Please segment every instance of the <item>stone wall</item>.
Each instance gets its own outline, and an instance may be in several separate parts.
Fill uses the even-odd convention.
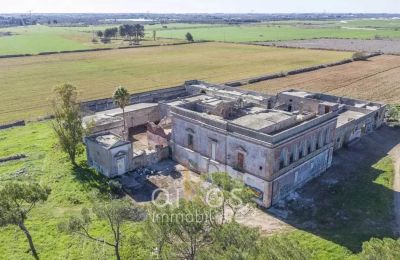
[[[166,100],[170,100],[187,95],[186,91],[185,86],[181,85],[183,86],[179,86],[162,89],[134,94],[131,95],[130,101],[130,105],[140,103],[156,103],[160,101]],[[104,98],[106,99],[101,99],[81,102],[81,107],[83,111],[87,114],[113,109],[117,107],[114,102],[112,98]]]
[[[164,148],[153,151],[149,153],[144,153],[140,155],[136,156],[134,156],[131,160],[130,166],[130,170],[132,170],[143,167],[147,167],[159,162],[170,157],[170,151],[169,147],[164,147]]]

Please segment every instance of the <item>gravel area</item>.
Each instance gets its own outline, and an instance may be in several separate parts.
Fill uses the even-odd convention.
[[[268,42],[261,42],[257,44],[269,46],[292,47],[298,48],[317,49],[323,49],[345,51],[354,51],[377,52],[382,52],[386,54],[400,54],[400,40],[367,40],[345,39],[313,39],[309,40],[298,40],[290,41]]]

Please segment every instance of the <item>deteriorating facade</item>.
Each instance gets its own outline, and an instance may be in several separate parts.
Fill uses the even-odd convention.
[[[150,103],[132,105],[126,117],[129,128],[147,124],[148,145],[151,150],[170,149],[171,157],[179,163],[199,173],[227,172],[233,177],[241,180],[254,191],[256,201],[261,205],[268,207],[274,204],[308,181],[324,172],[331,166],[334,150],[349,144],[382,125],[384,119],[385,105],[371,102],[294,90],[290,90],[271,96],[226,86],[212,85],[198,81],[186,82],[186,93],[180,98]],[[95,121],[97,134],[103,135],[112,130],[116,135],[121,134],[121,114],[115,109],[111,111],[99,112],[84,119]],[[171,122],[164,129],[162,124],[156,125],[160,120]],[[137,166],[128,163],[126,170],[131,170]],[[164,153],[162,158],[156,157],[155,161],[166,158]],[[88,150],[93,149],[88,141]],[[131,149],[135,152],[135,142]],[[128,157],[127,162],[133,162]],[[148,156],[142,160],[149,160]],[[109,121],[104,119],[109,116]]]

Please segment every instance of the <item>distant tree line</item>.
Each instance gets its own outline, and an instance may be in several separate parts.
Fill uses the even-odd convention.
[[[139,24],[132,25],[130,24],[125,24],[118,27],[108,28],[103,31],[97,31],[96,33],[97,37],[99,37],[103,43],[109,43],[112,38],[116,38],[119,36],[118,35],[127,40],[132,44],[139,44],[141,39],[142,40],[145,36],[145,30],[143,25]]]

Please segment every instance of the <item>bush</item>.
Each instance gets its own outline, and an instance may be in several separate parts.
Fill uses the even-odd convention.
[[[354,61],[355,60],[360,60],[364,61],[368,60],[368,56],[367,53],[363,52],[357,52],[355,53],[354,53],[352,57]]]
[[[390,105],[388,111],[388,121],[395,122],[396,122],[400,121],[400,105]]]
[[[123,188],[121,183],[115,180],[110,180],[108,183],[108,184],[110,191],[111,195],[114,196],[118,197],[122,197],[124,193]]]

